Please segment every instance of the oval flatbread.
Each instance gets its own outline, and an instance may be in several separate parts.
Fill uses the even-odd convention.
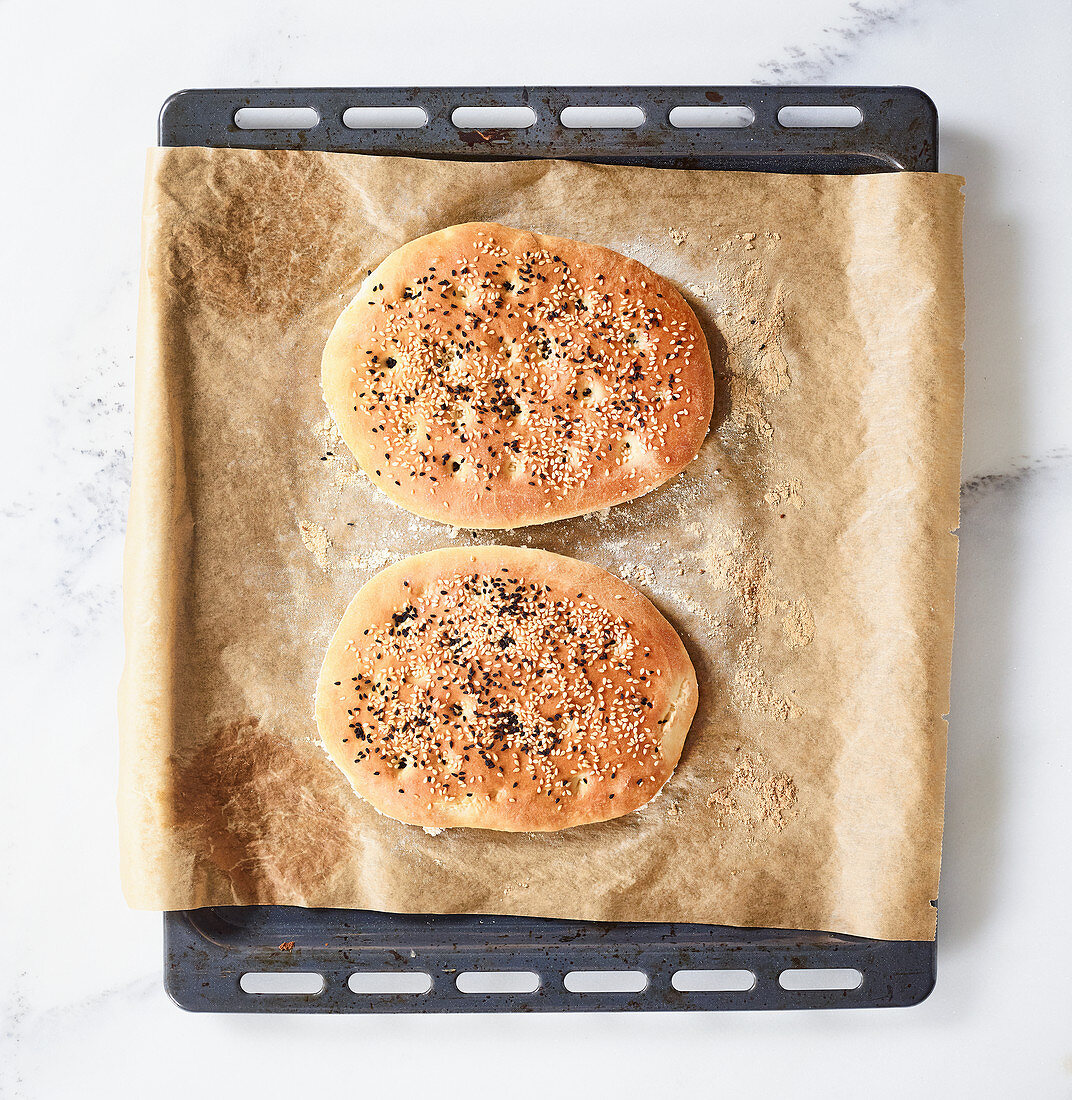
[[[550,831],[621,816],[647,803],[671,777],[697,706],[697,683],[693,666],[676,631],[647,599],[625,582],[588,563],[534,549],[488,546],[442,549],[411,557],[377,574],[354,596],[329,646],[317,687],[316,720],[326,749],[360,795],[386,816],[430,829],[469,827],[515,831]]]
[[[579,515],[642,495],[672,478],[695,457],[710,423],[715,386],[706,339],[693,311],[670,282],[638,263],[606,248],[487,223],[469,223],[420,237],[395,251],[373,271],[335,325],[322,356],[323,394],[342,436],[368,477],[397,504],[421,516],[468,528],[511,528]]]

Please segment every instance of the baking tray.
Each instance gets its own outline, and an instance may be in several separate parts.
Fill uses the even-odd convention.
[[[917,1005],[931,992],[936,978],[936,941],[882,941],[807,930],[749,929],[689,924],[598,922],[499,916],[403,915],[357,910],[252,905],[164,913],[165,988],[187,1010],[308,1013],[783,1009],[885,1007]],[[488,87],[237,89],[187,90],[169,97],[159,114],[159,145],[313,150],[450,159],[562,158],[663,167],[835,174],[938,170],[937,111],[920,90],[906,87],[678,86],[674,87]],[[754,117],[748,126],[675,126],[670,119],[674,107],[746,107]],[[426,121],[418,127],[348,127],[349,108],[420,107]],[[301,128],[242,128],[235,119],[241,108],[312,109],[314,124]],[[525,129],[451,119],[457,108],[529,107],[536,118]],[[856,126],[789,125],[785,108],[856,107],[860,116]],[[643,118],[636,126],[600,126],[592,108],[639,107]],[[560,119],[564,107],[587,108],[589,125],[568,128]]]

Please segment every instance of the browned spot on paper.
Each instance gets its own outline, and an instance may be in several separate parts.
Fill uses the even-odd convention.
[[[341,853],[349,850],[350,840],[345,807],[333,793],[323,794],[309,782],[317,771],[332,767],[317,747],[294,742],[263,727],[257,717],[245,717],[221,725],[189,761],[174,761],[176,778],[174,809],[176,826],[191,833],[187,843],[191,851],[202,852],[231,883],[236,904],[299,901],[324,889],[338,867]]]
[[[205,174],[176,205],[168,262],[170,274],[185,296],[225,316],[270,314],[285,322],[338,280],[340,266],[353,264],[343,254],[339,227],[345,225],[347,209],[336,178],[323,159],[270,151],[205,161]]]

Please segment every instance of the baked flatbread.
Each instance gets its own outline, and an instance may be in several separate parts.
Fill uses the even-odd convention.
[[[713,405],[713,372],[705,336],[691,308],[668,281],[637,262],[603,247],[484,223],[468,223],[420,237],[395,251],[372,272],[333,328],[322,359],[322,391],[342,436],[369,478],[395,502],[417,515],[468,528],[509,528],[576,516],[642,495],[672,478],[695,457],[709,426]]]
[[[317,689],[316,719],[326,749],[359,794],[386,816],[432,829],[460,826],[513,831],[550,831],[621,816],[647,803],[672,776],[697,705],[697,677],[681,639],[654,606],[627,583],[588,563],[535,549],[490,546],[441,549],[411,557],[377,574],[354,596],[329,646]]]

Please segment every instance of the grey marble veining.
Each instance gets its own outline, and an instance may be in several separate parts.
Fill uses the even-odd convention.
[[[29,588],[19,593],[19,619],[29,636],[58,628],[73,636],[90,635],[99,627],[101,615],[118,599],[118,579],[86,568],[105,544],[123,537],[130,484],[132,442],[131,359],[115,360],[104,355],[87,368],[74,384],[55,394],[47,423],[47,438],[53,441],[34,485],[17,486],[3,509],[11,536],[27,547],[36,547],[49,555],[53,583],[42,591]]]
[[[1072,457],[1072,452],[1068,448],[1051,451],[1032,460],[1028,460],[1004,470],[970,477],[962,482],[960,489],[962,507],[999,490],[1015,489],[1019,484],[1031,478],[1033,474],[1066,465]]]
[[[780,56],[761,62],[755,83],[798,84],[819,84],[835,82],[834,74],[855,54],[866,39],[873,37],[894,26],[919,25],[918,15],[927,5],[927,0],[906,0],[885,4],[866,3],[854,0],[837,20],[821,28],[815,40],[806,45],[787,45]],[[930,0],[931,5],[942,0]]]

